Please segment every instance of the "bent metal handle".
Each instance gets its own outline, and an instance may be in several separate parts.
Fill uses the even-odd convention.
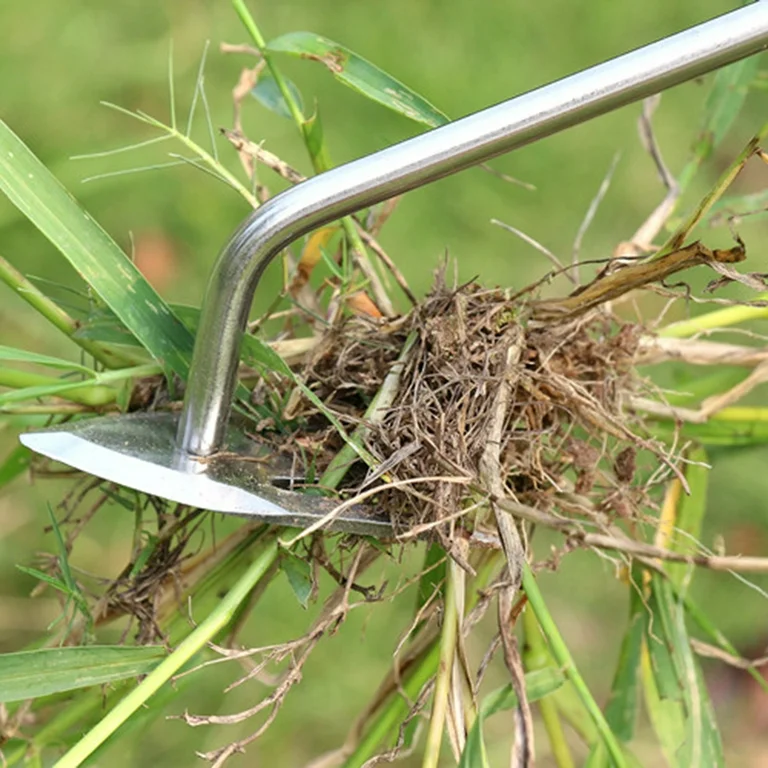
[[[227,425],[235,385],[240,343],[257,283],[273,257],[299,236],[342,216],[443,177],[758,52],[768,45],[768,0],[761,1],[441,127],[312,178],[272,198],[243,222],[218,258],[207,286],[177,439],[180,456],[208,456],[220,449]]]

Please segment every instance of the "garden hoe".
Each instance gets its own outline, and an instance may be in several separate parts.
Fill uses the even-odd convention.
[[[303,528],[319,521],[338,505],[334,501],[281,488],[287,474],[262,456],[255,442],[229,424],[238,366],[240,346],[255,289],[271,259],[299,237],[334,220],[390,198],[754,54],[768,46],[768,0],[761,0],[695,27],[306,180],[269,200],[244,221],[216,260],[206,291],[181,415],[162,412],[133,414],[84,420],[22,435],[22,443],[40,454],[106,480],[196,508],[246,516],[272,523]],[[335,515],[329,528],[385,538],[392,533],[389,521],[372,510],[357,505]]]

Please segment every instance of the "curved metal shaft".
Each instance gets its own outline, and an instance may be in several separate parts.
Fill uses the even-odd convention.
[[[270,200],[243,222],[217,260],[206,291],[177,441],[181,454],[203,457],[219,451],[226,429],[235,385],[240,343],[257,283],[273,257],[301,235],[338,218],[463,169],[760,51],[768,45],[768,0],[761,1],[408,140],[305,181]]]

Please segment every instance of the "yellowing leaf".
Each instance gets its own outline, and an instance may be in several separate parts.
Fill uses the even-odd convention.
[[[361,291],[350,295],[347,299],[347,305],[356,315],[363,315],[379,319],[384,316],[372,300],[366,293]]]

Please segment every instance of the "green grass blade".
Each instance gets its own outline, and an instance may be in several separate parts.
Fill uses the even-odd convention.
[[[645,702],[650,721],[668,765],[676,768],[679,764],[677,758],[678,750],[685,736],[683,710],[680,702],[662,698],[659,693],[649,654],[646,646],[643,656],[643,686]]]
[[[459,764],[459,768],[485,768],[489,764],[482,732],[484,719],[498,712],[516,708],[518,704],[518,698],[511,684],[508,684],[487,695],[481,704],[480,711],[470,730]],[[525,687],[527,700],[532,703],[553,693],[564,685],[565,677],[557,668],[550,667],[531,671],[525,675]]]
[[[108,646],[91,646],[42,649],[0,655],[0,701],[5,703],[24,700],[107,683],[145,674],[167,655],[166,650],[159,646],[130,647]]]
[[[768,420],[760,418],[759,410],[764,411],[768,417],[768,409],[743,409],[756,412],[752,414],[744,414],[744,418],[727,419],[722,417],[730,415],[724,411],[702,424],[690,423],[685,422],[677,425],[670,420],[659,421],[652,424],[652,432],[658,437],[672,440],[682,437],[696,441],[705,446],[722,446],[743,447],[768,443]],[[737,409],[727,409],[732,412]]]
[[[670,761],[681,766],[699,765],[718,766],[723,765],[722,746],[711,705],[698,662],[692,652],[685,622],[684,603],[676,601],[672,585],[656,573],[652,578],[649,605],[653,617],[646,637],[652,664],[656,696],[651,696],[656,712],[649,713]],[[659,661],[667,658],[672,670],[662,668]]]
[[[683,189],[688,185],[700,166],[712,153],[716,147],[720,144],[740,112],[749,89],[757,75],[759,59],[756,55],[718,70],[713,80],[712,87],[705,103],[701,129],[693,148],[693,156],[681,173],[679,181]]]
[[[476,719],[468,733],[464,749],[462,752],[458,768],[490,768],[488,757],[482,730],[483,722],[482,715],[479,715]]]
[[[690,490],[690,494],[681,494],[676,515],[676,525],[668,546],[673,551],[691,554],[697,554],[695,542],[699,540],[706,506],[708,483],[710,472],[706,450],[700,446],[689,450],[687,457],[692,463],[686,467],[685,476]],[[667,563],[666,570],[676,592],[680,590],[689,568],[685,563]]]
[[[75,370],[90,376],[94,374],[92,369],[82,365],[66,360],[59,358],[27,351],[6,346],[0,345],[0,361],[20,362],[33,364],[37,364],[60,369]]]
[[[280,116],[291,120],[293,115],[272,73],[264,70],[260,75],[256,85],[251,91],[252,96],[267,109]],[[298,87],[290,80],[284,78],[285,85],[289,90],[294,101],[298,106],[303,113],[303,101]]]
[[[61,252],[92,288],[136,336],[156,360],[186,379],[192,348],[192,336],[112,239],[84,210],[4,122],[0,120],[0,188],[12,202]]]
[[[622,643],[618,662],[605,712],[606,720],[617,738],[624,742],[628,742],[633,738],[638,706],[639,676],[643,639],[646,629],[647,610],[636,588],[630,585],[631,592],[629,621]],[[642,583],[641,574],[634,583]]]
[[[32,455],[30,450],[19,444],[0,462],[0,488],[6,485],[27,470],[31,463]]]
[[[84,381],[71,381],[23,373],[18,374],[32,382],[32,386],[25,386],[0,394],[0,408],[10,404],[43,397],[57,396],[94,407],[106,405],[115,402],[119,392],[110,385],[127,381],[131,379],[154,375],[160,372],[160,367],[152,362],[146,365],[116,370],[112,370],[95,374],[91,379]],[[0,369],[0,384],[12,387],[13,381],[7,376],[11,371],[7,369]]]
[[[306,609],[312,593],[313,583],[311,567],[308,561],[297,556],[285,547],[280,550],[279,569],[284,573],[294,594],[302,607]]]
[[[35,568],[17,564],[16,568],[20,571],[44,583],[65,595],[71,596],[70,591],[65,582],[61,580]]]
[[[656,260],[683,246],[685,241],[695,227],[709,212],[714,205],[724,194],[739,174],[748,160],[753,156],[762,141],[768,134],[768,123],[766,123],[748,143],[735,159],[722,173],[716,183],[689,215],[685,218],[672,235],[651,260]]]
[[[430,127],[437,127],[448,122],[447,116],[421,96],[373,64],[344,46],[314,33],[297,31],[283,35],[267,43],[267,51],[284,53],[320,62],[342,83],[365,96],[412,120]]]
[[[648,599],[648,605],[651,615],[647,628],[646,640],[658,691],[661,698],[682,701],[683,697],[683,673],[675,653],[675,637],[674,606],[669,603],[664,592],[659,590],[656,581]]]
[[[525,674],[525,681],[526,697],[531,704],[560,689],[565,683],[566,679],[562,672],[555,667],[547,667],[531,671]],[[507,684],[488,694],[481,703],[480,709],[482,716],[486,718],[501,711],[513,709],[518,706],[518,698],[511,684]]]

